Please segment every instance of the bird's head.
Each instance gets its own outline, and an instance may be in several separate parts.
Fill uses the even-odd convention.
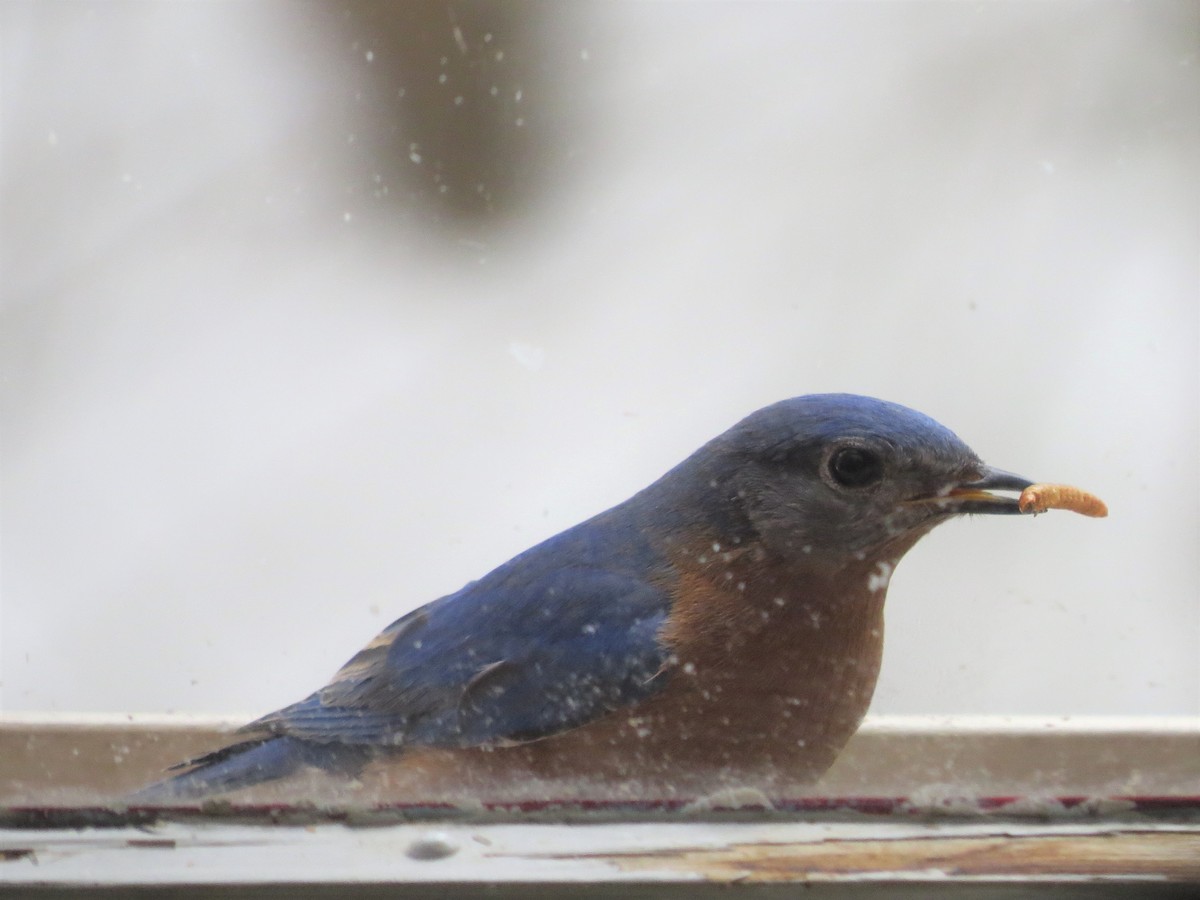
[[[899,558],[924,532],[955,515],[965,513],[1018,513],[1017,498],[992,491],[1020,491],[1032,481],[988,466],[952,432],[929,417],[901,405],[857,395],[825,394],[795,397],[757,411],[714,440],[696,458],[704,461],[701,473],[715,503],[747,525],[769,550],[787,554],[812,554],[834,566],[855,559]]]

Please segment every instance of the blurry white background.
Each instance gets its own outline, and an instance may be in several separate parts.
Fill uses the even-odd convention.
[[[989,462],[1038,479],[1079,483],[1109,500],[1112,517],[983,518],[946,525],[916,547],[891,582],[888,645],[874,713],[1200,713],[1200,166],[1200,7],[1190,0],[1122,3],[481,4],[4,2],[0,5],[0,287],[3,309],[0,367],[0,696],[4,710],[265,712],[307,694],[392,618],[477,577],[528,545],[625,498],[746,413],[785,396],[832,389],[875,394],[921,409],[953,428]]]

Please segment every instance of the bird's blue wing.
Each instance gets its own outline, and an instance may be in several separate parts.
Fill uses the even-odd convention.
[[[246,730],[290,735],[307,741],[382,746],[483,746],[531,740],[576,727],[608,712],[634,703],[660,690],[669,675],[669,653],[658,637],[671,603],[665,591],[635,577],[600,568],[566,567],[544,572],[534,578],[487,578],[398,619],[341,669],[330,684],[307,699],[252,723]]]

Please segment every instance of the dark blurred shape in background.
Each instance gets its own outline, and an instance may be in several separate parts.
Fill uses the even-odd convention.
[[[348,186],[350,192],[393,199],[386,212],[407,225],[415,215],[431,225],[453,226],[456,233],[484,230],[524,216],[537,196],[552,190],[573,158],[586,131],[586,105],[578,102],[592,68],[586,65],[590,12],[581,6],[546,2],[446,2],[442,0],[390,3],[357,0],[317,8],[345,38],[329,43],[348,73],[359,72],[357,92],[341,104],[361,155],[361,179]],[[579,40],[562,40],[563,33],[577,33]],[[337,80],[344,86],[355,85],[353,77]]]

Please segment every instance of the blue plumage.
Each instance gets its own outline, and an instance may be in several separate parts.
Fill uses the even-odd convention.
[[[534,739],[582,724],[595,716],[646,697],[659,688],[667,652],[657,638],[670,606],[665,593],[631,577],[594,569],[570,567],[515,583],[510,579],[484,579],[399,620],[385,654],[364,668],[352,661],[330,685],[300,703],[252,724],[318,742],[345,740],[349,734],[359,743],[392,746],[420,745],[440,747],[483,745]]]

